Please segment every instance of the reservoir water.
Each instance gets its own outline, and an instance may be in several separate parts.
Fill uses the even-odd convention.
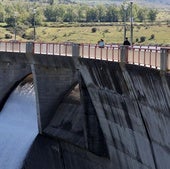
[[[34,88],[32,83],[27,83],[23,85],[19,85],[12,93],[8,99],[3,109],[0,113],[0,169],[20,169],[22,166],[23,161],[33,141],[37,135],[38,133],[38,129],[36,113],[36,104],[35,97]]]

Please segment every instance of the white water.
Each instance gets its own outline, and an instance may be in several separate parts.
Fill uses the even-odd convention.
[[[22,166],[22,164],[27,152],[36,136],[38,133],[37,121],[36,112],[35,97],[34,88],[32,84],[27,84],[22,87],[18,86],[15,90],[10,96],[5,105],[3,109],[0,113],[0,169],[20,169]]]

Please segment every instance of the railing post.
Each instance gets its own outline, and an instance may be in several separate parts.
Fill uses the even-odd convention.
[[[33,63],[33,59],[34,49],[34,43],[32,42],[27,42],[26,45],[26,57],[28,58],[29,62]]]
[[[164,72],[168,70],[168,49],[166,48],[161,48],[160,53],[160,70]]]
[[[123,63],[127,63],[128,59],[128,46],[123,45],[121,46],[120,47],[120,62]]]
[[[31,56],[34,52],[34,43],[32,42],[27,42],[26,45],[26,54],[29,55],[31,54]]]
[[[79,63],[78,59],[80,56],[80,45],[78,44],[72,44],[72,55],[75,65],[76,68],[79,69]]]

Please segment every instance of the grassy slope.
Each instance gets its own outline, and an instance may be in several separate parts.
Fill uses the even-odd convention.
[[[37,28],[37,41],[56,42],[67,42],[69,41],[77,43],[97,43],[97,42],[100,38],[104,39],[106,43],[122,43],[124,34],[123,27],[121,26],[95,26],[96,29],[97,27],[97,32],[93,33],[91,32],[92,27],[72,27],[66,28],[68,27],[62,28],[44,28],[46,27]],[[167,25],[164,25],[160,26],[146,26],[148,27],[142,26],[134,26],[134,43],[138,37],[139,40],[141,36],[145,36],[146,38],[146,42],[145,40],[144,44],[169,44],[170,46],[170,29]],[[155,39],[153,40],[149,40],[149,39],[153,33],[155,37]],[[127,35],[130,39],[130,31],[128,28],[127,33]]]
[[[99,39],[104,39],[106,43],[121,43],[123,42],[124,30],[122,26],[117,26],[112,25],[114,26],[96,26],[90,27],[91,26],[83,27],[52,27],[37,27],[36,29],[37,37],[37,41],[48,42],[59,42],[57,43],[65,42],[86,43],[91,43],[96,44]],[[160,25],[154,26],[147,26],[147,27],[142,25],[140,26],[136,26],[135,24],[134,29],[134,39],[133,37],[134,43],[138,37],[139,40],[141,36],[146,36],[146,41],[142,44],[146,44],[146,45],[150,44],[155,45],[155,44],[166,45],[170,45],[170,26],[164,25],[158,26]],[[6,33],[7,33],[11,34],[4,28],[0,27],[0,38],[1,40],[5,40],[4,38]],[[29,34],[29,32],[33,32],[33,28],[31,28],[26,31],[26,34]],[[155,37],[154,41],[149,39],[153,33]],[[93,27],[97,28],[97,31],[94,33],[91,31]],[[129,27],[127,31],[127,35],[130,39],[130,32]],[[17,36],[17,40],[20,40],[25,41],[27,40],[21,38]],[[10,39],[5,39],[8,40],[12,40]],[[13,37],[14,39],[14,34]]]

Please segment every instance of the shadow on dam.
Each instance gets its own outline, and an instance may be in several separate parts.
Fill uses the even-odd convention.
[[[170,136],[169,132],[170,128],[170,120],[169,118],[170,106],[169,102],[170,96],[169,88],[170,84],[169,74],[145,67],[141,67],[133,65],[123,65],[116,63],[104,61],[85,59],[80,59],[79,76],[79,83],[71,90],[67,93],[56,109],[55,113],[47,127],[43,130],[43,134],[37,136],[24,162],[22,169],[47,169],[108,169],[169,169],[170,165]]]

